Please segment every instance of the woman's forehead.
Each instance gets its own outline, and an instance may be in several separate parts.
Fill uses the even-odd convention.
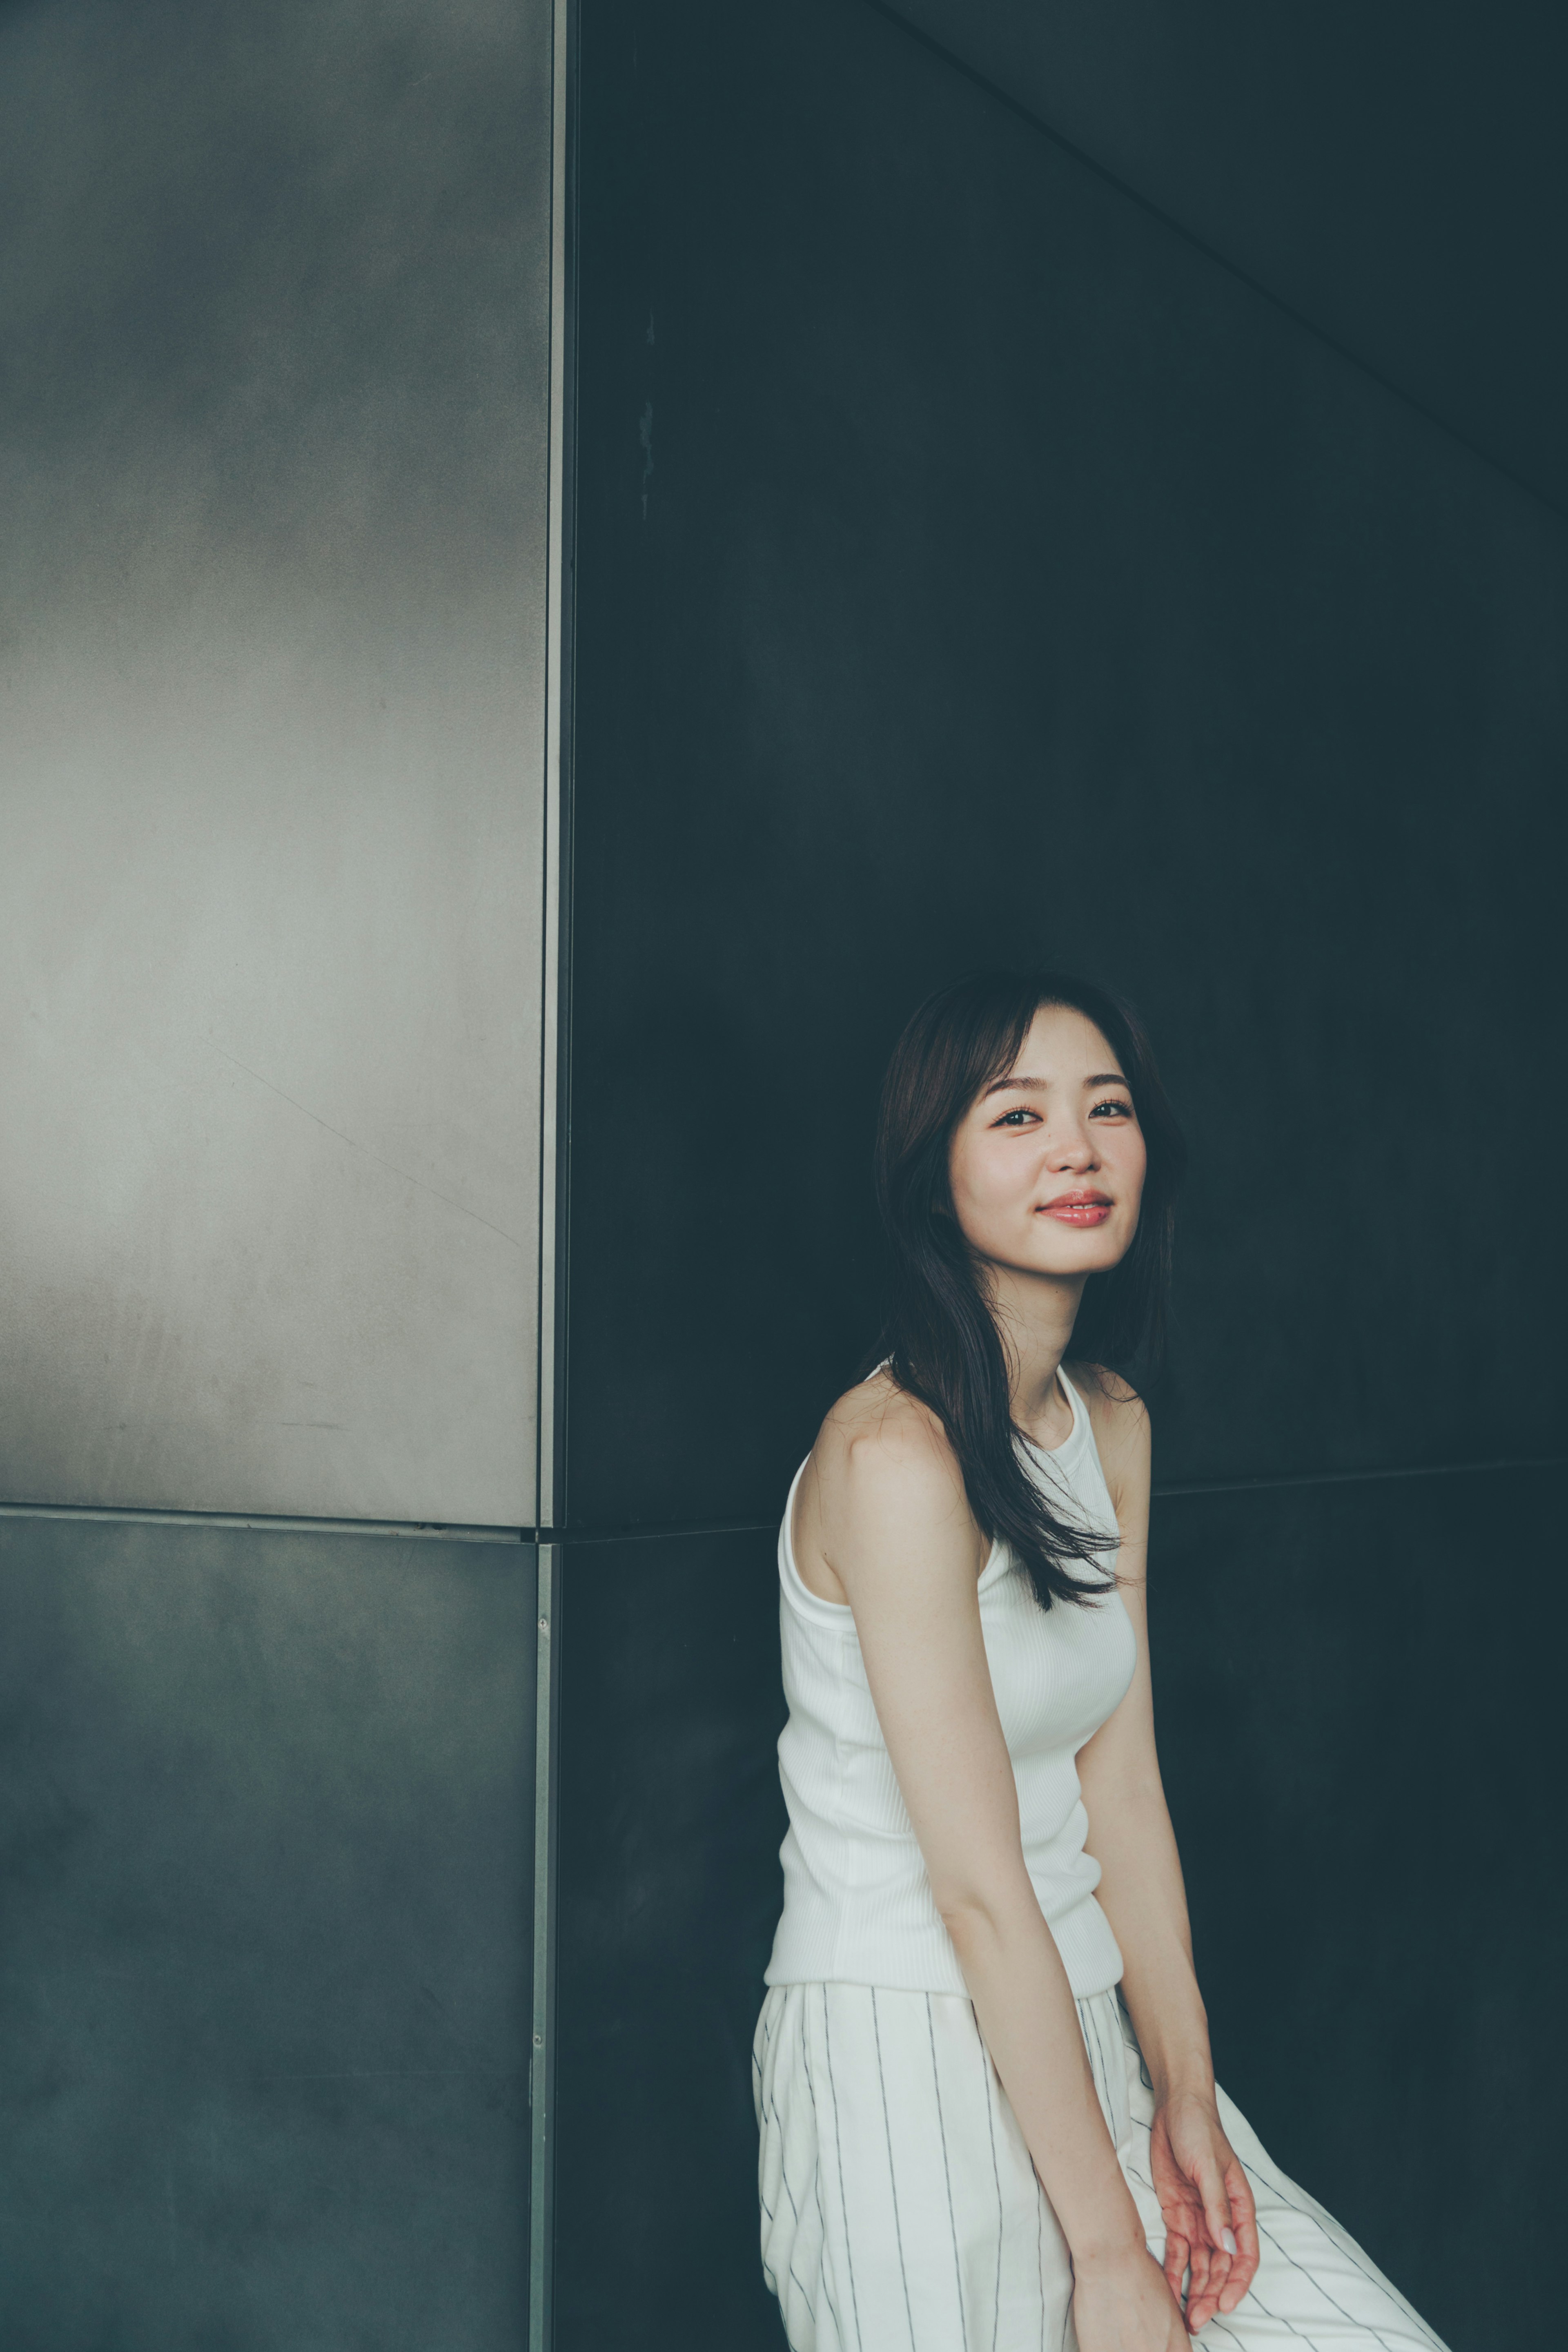
[[[1119,1057],[1096,1024],[1075,1006],[1046,1005],[1038,1008],[1007,1076],[1034,1075],[1042,1077],[1122,1076]]]

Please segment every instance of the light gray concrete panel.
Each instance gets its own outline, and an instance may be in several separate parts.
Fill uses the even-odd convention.
[[[509,1525],[534,1517],[549,323],[550,11],[546,0],[415,6],[400,0],[117,9],[50,0],[0,27],[0,135],[11,226],[0,268],[0,1494],[16,1499]]]

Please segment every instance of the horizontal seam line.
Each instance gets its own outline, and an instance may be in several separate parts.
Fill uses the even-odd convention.
[[[687,1537],[778,1532],[778,1517],[763,1520],[695,1521],[647,1527],[634,1526],[574,1528],[565,1526],[538,1529],[538,1539],[542,1545],[570,1546],[676,1539]]]
[[[525,1544],[535,1540],[535,1531],[529,1527],[457,1524],[409,1520],[376,1520],[213,1511],[151,1507],[48,1504],[21,1501],[0,1501],[0,1518],[41,1518],[97,1523],[181,1527],[209,1527],[222,1529],[284,1533],[334,1534],[479,1543]]]
[[[1558,501],[1500,458],[1476,444],[1458,427],[1286,299],[1052,125],[1025,102],[905,16],[891,0],[860,0],[868,10],[897,26],[903,34],[1006,108],[1105,184],[1271,306],[1306,333],[1435,427],[1458,447],[1535,501],[1558,521],[1567,519]]]
[[[1550,1455],[1491,1459],[1459,1463],[1278,1474],[1254,1477],[1155,1486],[1152,1490],[1152,1499],[1176,1499],[1217,1494],[1240,1494],[1318,1486],[1489,1474],[1507,1470],[1552,1468],[1568,1465],[1568,1456]],[[538,1540],[560,1545],[645,1541],[734,1533],[775,1533],[779,1521],[772,1519],[752,1521],[694,1521],[648,1528],[542,1528]]]
[[[650,1526],[482,1526],[413,1521],[370,1521],[153,1509],[136,1507],[54,1505],[0,1501],[0,1518],[43,1518],[105,1524],[208,1527],[228,1530],[403,1538],[409,1539],[516,1545],[600,1545],[776,1531],[777,1519],[695,1520]],[[1151,1498],[1174,1500],[1215,1495],[1256,1493],[1312,1486],[1481,1475],[1568,1466],[1568,1454],[1484,1459],[1459,1463],[1312,1471],[1155,1486]]]
[[[1152,1488],[1153,1498],[1179,1499],[1188,1496],[1255,1492],[1293,1487],[1486,1474],[1510,1470],[1563,1467],[1568,1456],[1547,1456],[1507,1457],[1459,1463],[1290,1473],[1240,1479],[1161,1486]]]

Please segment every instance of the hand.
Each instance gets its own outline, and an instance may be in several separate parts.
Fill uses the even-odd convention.
[[[1164,2269],[1173,2294],[1180,2295],[1184,2273],[1189,2273],[1186,2308],[1186,2326],[1196,2335],[1217,2312],[1233,2312],[1246,2293],[1259,2266],[1259,2249],[1253,2197],[1241,2165],[1227,2140],[1213,2097],[1179,2092],[1160,2104],[1151,2132],[1151,2155],[1154,2183],[1167,2230]]]
[[[1072,2311],[1079,2352],[1190,2352],[1189,2338],[1179,2304],[1155,2258],[1140,2244],[1124,2252],[1085,2263],[1075,2259]]]

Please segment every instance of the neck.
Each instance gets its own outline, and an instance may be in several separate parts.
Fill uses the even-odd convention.
[[[1051,1276],[991,1264],[985,1269],[991,1308],[1000,1332],[1008,1360],[1012,1414],[1020,1427],[1038,1435],[1040,1423],[1050,1421],[1061,1394],[1056,1376],[1068,1350],[1084,1285],[1085,1276]]]

